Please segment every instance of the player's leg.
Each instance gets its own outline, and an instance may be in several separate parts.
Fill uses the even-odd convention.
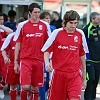
[[[10,98],[11,98],[11,100],[16,100],[16,96],[17,96],[17,85],[19,81],[19,74],[16,74],[13,68],[13,66],[10,66],[10,68],[7,69],[7,77],[6,77],[6,83],[10,84],[10,91],[9,90]],[[11,68],[12,67],[12,68]]]
[[[32,63],[30,59],[23,59],[25,60],[21,60],[20,69],[20,81],[21,89],[20,96],[20,100],[27,100],[28,98],[29,91],[32,89],[30,89],[31,87],[31,77],[32,71],[31,73],[32,70],[31,65],[32,67],[31,63]]]
[[[67,73],[67,80],[69,77],[69,81],[67,81],[67,89],[68,93],[67,91],[68,95],[68,100],[81,100],[81,96],[82,84],[82,74],[81,70],[77,71],[71,73]]]
[[[28,96],[30,89],[30,85],[21,85],[21,86],[20,99],[21,100],[28,100]]]
[[[39,94],[39,87],[43,87],[44,83],[44,63],[40,61],[36,60],[34,60],[35,65],[34,65],[33,69],[34,68],[32,72],[32,79],[31,77],[32,83],[31,81],[32,86],[33,100],[38,100]]]
[[[3,89],[6,83],[5,84],[5,79],[2,75],[2,79],[0,81],[0,98],[3,99],[5,95],[4,94],[4,90]]]
[[[38,100],[39,94],[39,88],[37,87],[33,87],[32,85],[31,89],[31,93],[30,100]]]
[[[41,87],[39,87],[40,100],[45,100],[45,86]]]
[[[0,55],[0,74],[2,77],[2,79],[0,81],[0,98],[3,99],[5,95],[4,94],[3,87],[6,85],[5,80],[6,75],[7,71],[7,66],[4,62],[3,56],[2,58]]]
[[[10,85],[10,91],[9,92],[10,96],[10,100],[16,100],[17,92],[17,85]]]
[[[52,79],[49,93],[49,100],[67,100],[67,93],[66,80],[64,76],[64,73],[62,71],[54,70]]]

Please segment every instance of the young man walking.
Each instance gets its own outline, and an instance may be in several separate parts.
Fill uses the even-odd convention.
[[[21,95],[21,100],[27,100],[28,94],[30,90],[32,91],[33,95],[32,100],[38,100],[38,87],[41,86],[39,87],[43,86],[43,75],[44,71],[43,69],[44,65],[43,52],[41,52],[41,50],[44,44],[47,39],[49,34],[51,34],[50,28],[49,24],[43,21],[40,21],[39,17],[40,13],[40,7],[37,3],[33,3],[29,5],[28,9],[30,18],[26,21],[19,24],[15,35],[14,40],[16,41],[15,52],[15,62],[14,60],[15,65],[14,68],[16,73],[19,73],[19,69],[18,60],[19,50],[20,52],[20,76],[21,92],[20,97]]]
[[[86,73],[85,56],[85,52],[82,43],[82,34],[76,30],[76,27],[78,23],[80,17],[78,13],[76,11],[70,10],[72,11],[67,11],[64,16],[63,21],[63,28],[58,29],[54,30],[52,34],[51,34],[49,38],[46,42],[42,49],[42,50],[44,53],[44,57],[46,66],[46,70],[50,72],[52,69],[51,65],[49,61],[49,55],[52,51],[53,52],[52,59],[52,64],[54,71],[52,80],[50,90],[49,96],[49,100],[81,100],[81,90],[86,88]],[[51,42],[49,41],[54,40]]]

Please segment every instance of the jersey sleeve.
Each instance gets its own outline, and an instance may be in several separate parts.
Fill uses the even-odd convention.
[[[1,48],[1,51],[6,50],[4,49],[8,48],[9,44],[10,44],[11,40],[15,33],[12,33],[8,35],[3,44]]]
[[[81,36],[80,48],[79,52],[79,56],[81,56],[85,55],[85,53],[82,43],[82,38]]]
[[[16,42],[20,42],[21,44],[22,40],[22,29],[21,29],[18,39],[17,38]]]
[[[62,28],[58,29],[55,29],[49,37],[44,45],[41,50],[43,52],[44,52],[51,46],[53,42],[56,38],[56,37],[60,30],[62,30]]]
[[[84,49],[85,53],[89,53],[89,52],[86,40],[84,32],[80,29],[75,29],[82,34],[82,42]]]
[[[20,33],[21,35],[22,26],[23,28],[24,24],[28,22],[28,20],[25,21],[20,23],[19,24],[15,33],[14,38],[13,40],[16,41],[18,40],[19,36],[21,36]]]
[[[50,54],[53,50],[53,44],[44,52],[49,52]]]

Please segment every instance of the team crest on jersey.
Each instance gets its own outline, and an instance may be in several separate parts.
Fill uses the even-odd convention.
[[[74,42],[78,42],[78,36],[74,36]]]
[[[39,30],[42,30],[42,25],[39,25]]]

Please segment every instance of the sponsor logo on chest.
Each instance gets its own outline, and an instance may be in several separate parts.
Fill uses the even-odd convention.
[[[67,50],[65,49],[70,50],[75,50],[79,47],[70,45],[68,46],[64,46],[60,45],[59,44],[58,49]]]
[[[26,34],[26,37],[40,37],[44,34],[42,33],[37,33],[33,34]]]

